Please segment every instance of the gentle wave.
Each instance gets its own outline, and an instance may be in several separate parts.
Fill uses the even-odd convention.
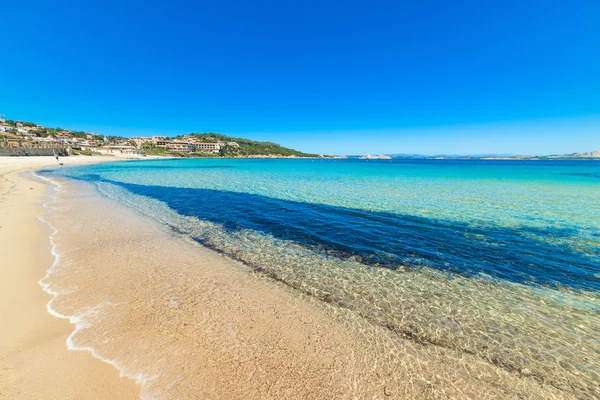
[[[264,163],[247,173],[243,163],[226,168],[182,162],[160,168],[162,163],[144,163],[73,169],[64,175],[95,184],[102,195],[133,209],[188,238],[239,261],[277,281],[328,303],[333,319],[355,315],[389,332],[385,334],[357,322],[366,341],[385,342],[387,351],[410,347],[421,356],[452,364],[464,356],[481,371],[502,370],[519,378],[520,395],[541,398],[557,395],[545,386],[559,390],[563,397],[593,398],[599,393],[600,349],[600,321],[598,317],[598,221],[589,217],[599,211],[590,205],[599,188],[586,181],[567,181],[579,189],[578,204],[556,197],[558,193],[545,192],[539,201],[547,208],[560,201],[560,208],[535,209],[535,195],[526,195],[527,203],[511,205],[518,218],[506,213],[509,201],[501,198],[493,209],[479,204],[490,196],[480,197],[479,188],[488,187],[499,193],[496,186],[480,186],[480,181],[461,182],[466,198],[482,197],[477,203],[467,202],[462,214],[457,205],[443,212],[448,223],[415,215],[404,216],[330,204],[311,203],[323,188],[318,182],[307,183],[296,162],[292,171],[272,171],[274,164]],[[432,368],[428,371],[414,372],[413,380],[429,382],[427,375],[436,374],[452,382],[456,371]],[[486,211],[503,218],[483,224],[476,216]],[[317,188],[300,201],[292,201],[306,185]],[[389,245],[393,233],[405,236],[412,242]],[[553,187],[542,176],[540,185],[527,183],[528,190]],[[514,383],[506,376],[495,384],[507,391]],[[550,175],[589,180],[587,175],[561,175],[552,171]],[[386,176],[374,183],[379,188],[390,186]],[[266,188],[280,190],[271,197],[261,195]],[[464,371],[463,377],[476,380],[476,373]],[[434,178],[444,188],[444,178]],[[370,207],[389,208],[389,203]],[[395,364],[386,357],[380,362]],[[354,193],[343,189],[344,197]],[[472,216],[474,223],[464,223]]]
[[[102,182],[97,186],[103,194],[143,213],[210,248],[219,251],[303,292],[358,313],[370,321],[417,343],[434,345],[471,354],[502,368],[529,378],[547,382],[569,391],[573,390],[581,396],[598,390],[596,371],[600,371],[600,359],[588,356],[600,353],[600,343],[593,339],[600,331],[598,308],[600,301],[597,292],[559,290],[524,286],[483,276],[473,279],[449,276],[423,266],[419,269],[383,269],[364,264],[360,258],[342,260],[291,241],[278,239],[270,235],[247,229],[233,230],[222,225],[177,213],[164,202],[130,192],[118,185]]]
[[[50,294],[52,297],[46,305],[46,309],[49,314],[61,319],[67,319],[75,327],[66,340],[66,345],[69,350],[86,351],[90,353],[94,357],[105,363],[109,364],[118,369],[121,377],[127,377],[133,380],[144,388],[150,378],[143,374],[135,372],[131,372],[124,366],[115,360],[102,357],[94,347],[90,346],[80,346],[75,343],[74,338],[82,329],[89,328],[91,324],[88,319],[90,315],[101,311],[102,305],[90,308],[78,314],[70,315],[62,314],[52,306],[55,301],[63,292],[57,289],[51,283],[47,282],[54,272],[61,264],[61,257],[55,241],[55,237],[59,230],[45,217],[54,211],[53,205],[57,203],[59,194],[64,188],[62,184],[57,180],[33,172],[33,177],[46,183],[51,187],[48,197],[49,199],[42,205],[46,211],[39,215],[38,219],[49,227],[52,232],[49,236],[49,240],[51,244],[51,253],[54,258],[52,265],[48,268],[46,275],[37,282],[46,293]],[[147,394],[147,390],[143,390],[143,398],[149,400],[154,400],[154,397]]]

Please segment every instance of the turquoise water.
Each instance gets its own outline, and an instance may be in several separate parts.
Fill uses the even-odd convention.
[[[195,159],[148,161],[103,164],[57,170],[58,175],[91,183],[103,194],[133,208],[201,244],[229,256],[292,287],[343,308],[351,310],[409,340],[477,355],[495,365],[584,398],[599,396],[600,347],[600,162],[594,161],[269,160]]]
[[[392,268],[424,265],[452,272],[488,275],[517,282],[595,290],[600,288],[600,162],[401,161],[261,160],[213,160],[199,159],[112,164],[67,170],[72,176],[111,184],[140,195],[161,201],[180,214],[220,224],[231,230],[250,229],[346,258],[359,257],[370,264]]]

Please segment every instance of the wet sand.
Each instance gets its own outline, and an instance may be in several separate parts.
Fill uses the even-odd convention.
[[[53,262],[49,240],[50,229],[38,220],[46,194],[47,186],[41,182],[28,179],[20,175],[20,171],[57,164],[53,157],[0,157],[0,251],[2,255],[0,265],[0,399],[139,399],[140,387],[128,378],[121,378],[115,368],[95,358],[89,352],[69,351],[64,343],[74,328],[68,320],[56,318],[47,312],[46,305],[52,297],[43,291],[38,283]],[[66,164],[113,161],[107,157],[71,157],[60,160]]]
[[[196,399],[429,399],[576,398],[572,394],[499,367],[470,353],[418,341],[372,322],[349,309],[304,294],[232,260],[207,249],[121,205],[99,196],[88,184],[58,180],[59,190],[45,210],[40,207],[45,198],[43,183],[22,178],[13,172],[2,179],[2,212],[0,216],[3,252],[15,255],[2,265],[1,332],[1,398],[137,398],[141,392],[141,398]],[[37,283],[52,263],[48,234],[53,233],[36,219],[43,210],[42,218],[57,231],[51,236],[60,259],[41,282],[55,295],[49,306],[53,312],[71,317],[76,326],[48,314],[44,306],[51,298]],[[5,227],[22,227],[23,236],[3,232]],[[65,341],[70,334],[69,347],[88,351],[68,351]],[[132,379],[119,378],[119,373]]]
[[[75,316],[79,323],[73,342],[75,347],[93,348],[97,356],[110,360],[126,375],[143,382],[142,398],[233,399],[296,398],[306,399],[331,398],[384,398],[385,379],[376,375],[377,371],[363,368],[373,362],[363,348],[343,327],[332,320],[317,306],[297,295],[292,290],[254,273],[244,266],[174,235],[128,210],[92,194],[86,195],[62,181],[63,190],[47,219],[58,231],[54,238],[61,261],[42,282],[52,291],[61,292],[51,304],[58,313]],[[64,218],[77,213],[78,219]]]
[[[88,183],[59,180],[60,189],[45,218],[58,232],[52,237],[61,261],[43,281],[49,290],[58,293],[50,307],[62,314],[72,316],[78,325],[72,340],[73,347],[92,349],[97,356],[110,361],[126,375],[142,383],[142,398],[191,399],[431,399],[575,398],[571,394],[492,363],[476,354],[421,341],[369,320],[352,309],[340,307],[334,299],[323,301],[280,282],[277,275],[265,275],[215,252],[111,199],[103,198]],[[425,291],[435,281],[424,282]],[[412,274],[403,277],[411,282]]]

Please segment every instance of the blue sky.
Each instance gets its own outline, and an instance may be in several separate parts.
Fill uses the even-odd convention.
[[[0,112],[13,119],[29,120],[45,125],[127,136],[211,131],[276,142],[310,152],[347,154],[376,153],[472,154],[489,152],[540,154],[595,150],[600,148],[600,7],[598,0],[410,1],[153,1],[49,1],[10,0],[2,5],[0,77]]]

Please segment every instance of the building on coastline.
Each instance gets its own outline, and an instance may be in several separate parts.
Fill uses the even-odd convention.
[[[202,142],[190,135],[186,135],[179,139],[172,140],[165,136],[139,137],[132,138],[132,140],[139,149],[144,143],[151,142],[154,146],[165,148],[168,152],[183,153],[201,152],[210,153],[218,153],[225,144],[220,142]]]
[[[1,137],[7,140],[10,139],[19,139],[19,137],[18,136],[11,133],[5,132],[1,132],[0,134],[0,138]]]
[[[166,146],[167,143],[169,143],[169,141],[167,137],[165,136],[153,136],[152,139],[152,143],[156,146],[163,147],[161,146]]]
[[[0,132],[0,155],[7,156],[53,155],[57,152],[63,155],[72,155],[72,149],[69,144],[50,139],[35,137],[21,136],[6,132]]]
[[[142,148],[141,147],[144,143],[153,142],[153,138],[151,137],[135,137],[130,140],[133,141],[138,148]]]
[[[94,147],[89,149],[97,152],[105,154],[144,154],[134,146],[118,145],[112,145],[110,146]],[[82,146],[87,148],[92,146]]]
[[[54,136],[54,139],[61,142],[68,143],[66,142],[70,141],[70,135],[68,136],[61,134],[62,135],[58,135]]]
[[[79,145],[79,147],[81,150],[92,151],[97,151],[95,150],[99,147],[97,143],[84,142]]]
[[[167,150],[171,152],[182,153],[189,153],[195,151],[195,146],[187,142],[179,141],[172,141],[168,143],[163,147]]]
[[[197,151],[214,153],[218,153],[220,151],[221,147],[221,143],[195,143],[194,146],[195,146]]]

